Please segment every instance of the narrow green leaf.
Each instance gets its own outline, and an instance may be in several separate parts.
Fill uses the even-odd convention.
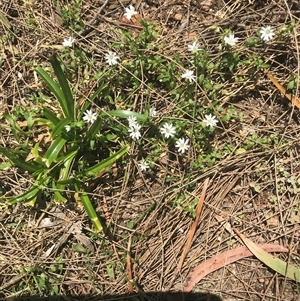
[[[57,186],[55,182],[53,180],[52,184],[52,188],[54,192],[54,201],[57,202],[66,203],[67,201],[67,199],[61,194],[61,190],[62,192],[63,188]]]
[[[96,232],[98,232],[102,231],[103,227],[95,211],[87,194],[77,185],[75,185],[75,189],[88,215],[96,230]]]
[[[9,29],[11,28],[11,24],[10,23],[6,17],[1,11],[0,13],[0,22]]]
[[[34,162],[27,162],[23,159],[21,159],[16,156],[11,152],[0,146],[0,153],[1,153],[9,159],[14,165],[27,171],[32,173],[37,171],[41,169],[41,166],[38,164]]]
[[[67,80],[66,76],[63,71],[58,60],[57,60],[55,54],[51,59],[50,61],[62,90],[64,95],[64,98],[58,101],[63,102],[64,103],[60,103],[62,107],[66,107],[66,117],[74,121],[75,114],[74,113],[74,101],[72,93]]]
[[[37,73],[41,76],[43,80],[46,84],[50,90],[55,96],[59,102],[65,118],[66,117],[68,116],[68,109],[66,105],[66,102],[64,94],[61,88],[60,87],[49,75],[42,67],[38,66],[36,69]]]
[[[285,277],[289,278],[298,282],[300,282],[300,267],[296,267],[283,261],[278,258],[277,258],[260,248],[253,242],[240,233],[238,233],[238,234],[245,244],[250,251],[260,260],[265,264],[272,269]]]
[[[115,162],[122,156],[129,151],[130,147],[131,146],[126,146],[124,147],[114,154],[110,156],[110,157],[91,167],[86,169],[84,172],[84,175],[90,176],[94,176],[98,175],[101,171]]]
[[[49,148],[44,155],[45,163],[47,167],[51,167],[49,166],[55,161],[59,154],[61,150],[65,144],[67,140],[66,140],[60,136],[56,138],[50,146]]]
[[[43,113],[43,115],[48,119],[46,120],[52,121],[50,122],[54,125],[52,126],[56,126],[60,121],[60,120],[53,112],[46,108],[44,108]]]
[[[56,136],[61,135],[64,131],[65,133],[65,126],[69,124],[70,124],[71,120],[67,118],[62,120],[53,128],[53,129],[51,133],[52,138],[55,138]]]
[[[25,202],[32,201],[36,202],[35,201],[41,189],[39,186],[34,185],[33,187],[23,194],[20,195],[16,197],[9,200],[9,204],[11,204],[12,205],[22,201],[27,201]]]
[[[127,119],[128,117],[133,116],[139,121],[145,122],[147,119],[147,115],[127,110],[112,110],[114,111],[109,111],[102,114],[113,116],[116,117],[125,118]]]
[[[94,122],[87,132],[85,138],[85,143],[88,143],[86,142],[92,139],[98,134],[102,124],[101,119],[99,118],[102,118],[98,116],[97,120]]]

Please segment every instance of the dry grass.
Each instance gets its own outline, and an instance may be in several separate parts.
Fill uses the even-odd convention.
[[[67,207],[45,203],[32,208],[20,204],[14,207],[8,207],[1,201],[0,228],[0,298],[6,298],[15,293],[22,295],[41,295],[45,293],[31,288],[43,272],[51,281],[47,295],[56,284],[60,295],[94,297],[104,295],[116,296],[128,293],[125,266],[128,243],[131,239],[130,252],[132,257],[134,278],[145,292],[161,292],[174,281],[173,290],[180,289],[188,272],[202,261],[239,244],[215,218],[216,214],[228,221],[256,243],[277,243],[290,249],[290,253],[275,255],[288,262],[300,267],[300,208],[299,191],[293,191],[292,180],[300,187],[299,143],[300,139],[298,109],[292,107],[288,100],[280,94],[264,74],[258,72],[241,85],[235,86],[230,78],[224,87],[230,92],[219,102],[231,104],[245,116],[243,122],[233,123],[217,135],[215,144],[226,141],[237,150],[243,145],[249,132],[256,132],[262,137],[278,131],[278,144],[265,147],[258,147],[238,155],[234,151],[203,173],[194,173],[191,179],[187,179],[185,169],[176,158],[163,157],[156,171],[146,177],[136,171],[136,161],[132,160],[126,168],[127,173],[132,175],[130,181],[111,175],[104,178],[92,191],[93,200],[99,212],[103,212],[111,232],[108,237],[96,236],[91,233],[88,220],[78,204]],[[219,41],[208,29],[212,24],[230,28],[243,37],[247,37],[252,28],[270,24],[276,28],[295,19],[297,25],[289,44],[271,43],[264,48],[262,56],[271,66],[270,71],[284,85],[291,75],[299,75],[299,24],[300,6],[297,1],[224,1],[205,2],[210,10],[206,11],[205,5],[198,7],[193,1],[164,5],[139,1],[141,11],[151,20],[157,20],[161,31],[159,42],[163,44],[168,41],[165,54],[168,58],[176,50],[184,57],[187,44],[198,34],[201,42],[217,56]],[[8,17],[15,31],[9,30],[0,23],[0,36],[7,35],[7,43],[1,46],[0,94],[1,106],[0,113],[9,112],[19,106],[33,109],[37,104],[27,101],[38,84],[32,66],[37,64],[46,65],[54,44],[58,46],[67,35],[58,15],[59,7],[51,0],[37,2],[9,1],[3,0],[1,12]],[[224,301],[243,300],[299,300],[300,285],[273,272],[253,257],[225,267],[209,275],[194,290],[220,295]],[[107,43],[117,37],[116,31],[109,31],[108,27],[121,28],[118,21],[128,1],[109,1],[90,31],[78,38],[79,45],[90,50],[90,60],[96,59],[92,70],[82,69],[75,86],[81,85],[79,98],[85,98],[97,83],[90,81],[81,82],[86,71],[92,73],[103,65],[101,57],[106,50]],[[210,181],[200,223],[191,248],[181,271],[177,272],[177,265],[187,238],[188,230],[193,220],[192,215],[174,205],[174,200],[180,194],[185,195],[184,205],[191,205],[200,195],[203,182],[209,176]],[[3,191],[13,192],[26,189],[29,180],[20,170],[10,169],[1,171],[0,178]],[[86,24],[95,19],[100,3],[91,0],[84,3],[81,16]],[[161,110],[169,111],[173,108],[168,94],[157,90],[153,96]],[[2,145],[14,148],[14,140],[11,132],[2,126]],[[181,180],[171,184],[165,184],[165,177],[175,176]],[[40,223],[47,217],[51,218],[51,225],[43,228]],[[75,252],[79,242],[89,253]],[[183,14],[182,23],[171,18],[177,13]],[[134,229],[128,228],[128,222],[140,219]],[[33,272],[20,273],[20,268],[35,267]],[[236,76],[249,74],[249,70],[241,69]],[[222,19],[215,16],[217,11],[226,13]],[[56,246],[48,256],[44,255],[54,243]],[[193,182],[195,189],[191,192],[187,189]],[[136,111],[143,105],[137,102]],[[299,95],[298,86],[294,95]],[[190,156],[196,156],[191,149]]]

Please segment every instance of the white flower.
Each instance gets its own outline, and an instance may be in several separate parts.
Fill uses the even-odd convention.
[[[149,163],[147,162],[143,159],[142,159],[139,164],[138,164],[141,170],[142,171],[146,171],[149,167]]]
[[[129,116],[128,118],[128,122],[130,129],[132,127],[136,127],[138,124],[135,116]]]
[[[135,126],[129,128],[130,137],[133,139],[139,139],[141,137],[141,133],[140,132],[141,126],[137,124],[135,124]]]
[[[157,112],[155,108],[153,107],[151,107],[149,111],[149,116],[153,118],[155,118],[157,116]]]
[[[125,11],[124,15],[128,20],[132,20],[131,19],[134,15],[138,14],[138,13],[132,5],[128,6],[130,7],[125,8],[126,13]]]
[[[225,44],[227,44],[231,46],[235,46],[238,41],[238,38],[233,36],[235,35],[234,34],[230,34],[230,35],[225,37],[224,40]]]
[[[186,70],[186,72],[181,75],[181,77],[186,79],[190,81],[191,82],[195,80],[196,76],[194,75],[194,71],[192,70]]]
[[[268,41],[274,38],[275,34],[273,30],[270,26],[265,26],[267,27],[262,27],[260,31],[261,36],[260,36],[262,40],[267,41]]]
[[[200,50],[199,45],[199,44],[196,39],[191,45],[188,45],[188,50],[194,54],[195,53],[199,51]]]
[[[211,127],[215,127],[217,125],[218,121],[215,116],[214,116],[211,114],[207,115],[205,115],[205,119],[203,121],[205,125]]]
[[[177,140],[175,146],[178,150],[178,152],[179,152],[183,153],[189,149],[189,139],[188,139],[181,138]]]
[[[161,134],[165,136],[165,138],[173,137],[175,135],[176,131],[175,127],[171,124],[165,123],[161,129],[160,128]]]
[[[97,114],[92,112],[92,110],[88,110],[84,113],[83,120],[86,122],[93,124],[96,120],[97,118]]]
[[[70,125],[66,125],[65,128],[66,132],[69,132],[71,130],[71,126]]]
[[[109,52],[105,54],[105,59],[108,65],[110,65],[110,66],[118,64],[117,59],[118,61],[119,57],[115,52],[109,51],[107,51]]]
[[[74,42],[75,42],[75,39],[71,37],[67,38],[69,39],[64,39],[63,43],[61,44],[65,47],[72,47]]]

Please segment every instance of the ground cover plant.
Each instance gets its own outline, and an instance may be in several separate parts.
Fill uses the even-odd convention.
[[[274,243],[287,248],[290,253],[277,255],[291,266],[299,267],[299,227],[300,222],[298,144],[298,58],[297,38],[298,22],[298,5],[291,1],[260,3],[225,1],[194,3],[142,3],[137,6],[126,2],[104,3],[99,8],[88,2],[51,1],[50,6],[39,3],[6,3],[1,12],[1,88],[3,107],[1,114],[1,224],[0,237],[3,247],[0,254],[3,273],[0,279],[2,297],[37,295],[97,296],[108,294],[112,296],[133,291],[139,292],[172,290],[182,290],[182,283],[191,268],[223,251],[237,247],[241,242],[234,233],[228,230],[227,222],[257,243]],[[288,278],[276,273],[252,256],[210,274],[193,290],[216,293],[226,300],[259,300],[295,300],[299,294],[298,271]],[[182,268],[178,272],[177,265],[192,221],[198,218],[196,209],[203,184],[208,178],[209,183],[199,225]]]

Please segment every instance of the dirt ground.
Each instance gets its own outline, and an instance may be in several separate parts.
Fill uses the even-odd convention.
[[[225,225],[227,221],[254,242],[278,244],[289,249],[289,253],[273,253],[277,257],[300,268],[300,169],[299,152],[300,140],[299,111],[274,85],[264,73],[256,73],[237,89],[229,79],[227,89],[230,93],[220,100],[234,107],[245,116],[243,121],[230,124],[217,138],[240,149],[249,133],[257,133],[261,137],[275,133],[273,139],[280,142],[238,153],[233,152],[203,172],[195,173],[191,179],[185,178],[185,169],[175,160],[163,156],[157,169],[144,175],[136,171],[131,161],[125,169],[133,176],[129,181],[113,173],[105,176],[91,191],[98,212],[102,212],[110,232],[108,236],[92,234],[90,222],[81,206],[74,204],[62,205],[44,201],[30,208],[22,203],[7,207],[4,194],[0,206],[0,299],[14,300],[31,296],[47,297],[50,293],[63,296],[65,300],[100,300],[104,299],[121,300],[128,292],[126,265],[127,252],[130,248],[136,292],[143,292],[141,300],[176,300],[177,296],[164,295],[165,290],[180,291],[188,274],[200,263],[222,252],[242,245],[234,234],[227,232]],[[299,76],[299,58],[300,2],[291,0],[241,1],[209,0],[196,0],[100,1],[82,1],[79,15],[85,27],[73,35],[80,45],[89,49],[91,55],[96,61],[108,43],[117,37],[117,30],[127,28],[120,20],[126,7],[131,4],[147,19],[157,22],[160,33],[160,42],[168,46],[165,50],[166,57],[176,51],[184,56],[186,47],[196,37],[213,52],[218,46],[209,28],[213,25],[229,28],[245,38],[250,29],[268,24],[276,28],[295,20],[296,25],[289,43],[274,42],[265,47],[262,54],[273,75],[284,85],[292,75]],[[0,117],[18,107],[33,109],[36,104],[27,100],[38,85],[33,69],[37,64],[46,65],[54,47],[60,45],[66,35],[61,19],[61,9],[73,1],[33,0],[3,0],[0,10],[14,27],[10,31],[0,22],[1,47],[0,84]],[[300,284],[279,275],[252,256],[223,267],[209,274],[194,287],[194,300],[222,300],[226,301],[247,300],[300,300]],[[177,265],[187,240],[188,231],[194,219],[192,213],[182,209],[173,202],[178,194],[184,194],[187,206],[200,196],[205,178],[210,178],[200,222],[182,268],[178,273]],[[1,191],[18,192],[26,187],[27,175],[17,168],[0,170]],[[13,147],[12,134],[5,126],[1,126],[1,145]],[[86,82],[81,89],[82,96],[94,87],[92,82]],[[165,178],[175,175],[181,181],[166,183]],[[185,190],[191,183],[195,183],[193,192]],[[45,283],[43,292],[37,288],[40,281]],[[294,94],[299,96],[298,81]],[[160,100],[157,96],[156,103],[160,106]],[[240,75],[247,71],[239,69]]]

